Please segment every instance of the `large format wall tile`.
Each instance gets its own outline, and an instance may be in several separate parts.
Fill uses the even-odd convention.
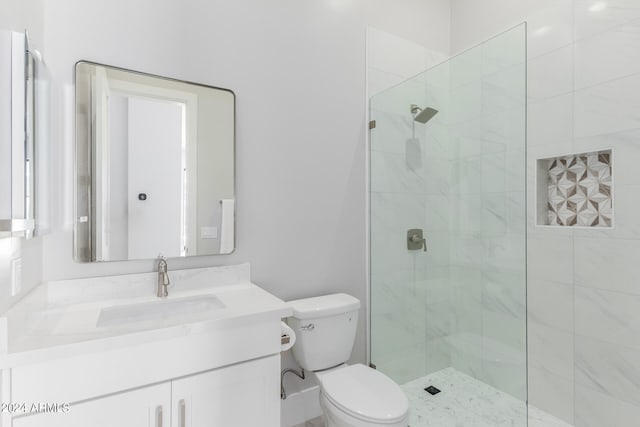
[[[524,236],[520,235],[506,235],[497,237],[485,237],[483,240],[483,263],[484,271],[501,270],[507,274],[511,271],[518,272],[524,272],[524,266],[526,262],[526,240]],[[524,283],[515,281],[511,284],[516,287],[522,284],[524,292]]]
[[[575,427],[631,427],[636,420],[640,420],[640,406],[635,405],[615,399],[603,393],[588,388],[577,386],[575,389]]]
[[[572,332],[563,331],[530,321],[528,325],[528,361],[531,366],[544,370],[571,381],[573,380],[573,363],[574,359],[573,336]]]
[[[530,365],[528,368],[528,402],[536,407],[554,415],[559,418],[573,424],[574,406],[573,381],[558,376],[539,368]],[[603,425],[598,426],[603,427]]]
[[[633,404],[640,402],[640,350],[608,343],[576,334],[575,341],[575,380],[576,384]]]
[[[371,163],[371,191],[374,192],[422,194],[425,190],[425,183],[424,172],[422,168],[415,170],[409,167],[404,154],[387,153],[372,151],[370,159]]]
[[[570,44],[548,53],[537,57],[528,61],[527,78],[527,93],[530,101],[537,101],[572,92],[573,88],[573,45]]]
[[[637,54],[640,49],[640,18],[575,43],[575,88],[578,89],[598,84],[640,72],[640,59]]]
[[[508,31],[498,36],[491,38],[482,44],[481,48],[482,64],[482,75],[485,76],[493,75],[498,72],[509,70],[515,65],[520,65],[524,64],[525,60],[523,56],[523,48],[526,42],[524,32],[520,31]],[[521,77],[517,82],[522,85],[523,81]]]
[[[479,79],[463,85],[455,87],[451,90],[450,113],[449,117],[450,123],[455,124],[463,123],[469,121],[480,118],[483,112],[482,107],[483,98],[482,95],[482,83]]]
[[[376,127],[375,132],[371,133],[370,143],[371,145],[371,151],[380,151],[390,153],[405,154],[407,138],[411,135],[411,118],[408,105],[403,111],[392,111],[394,112],[383,111],[377,103],[375,108],[371,108],[371,118],[375,117],[380,126]]]
[[[573,38],[573,19],[572,14],[573,0],[556,0],[552,2],[547,2],[535,12],[526,17],[528,34],[527,39],[527,55],[529,59],[539,56],[571,43]]]
[[[530,280],[535,280],[539,279],[567,283],[573,283],[573,241],[570,237],[558,236],[551,236],[547,237],[530,237],[528,240],[528,276]]]
[[[527,115],[528,121],[527,147],[543,145],[556,145],[572,139],[573,135],[573,126],[572,124],[574,107],[572,94],[566,94],[530,103],[529,102]],[[567,154],[567,152],[559,151],[556,150],[552,155]]]
[[[638,256],[640,252],[640,240],[581,238],[575,237],[575,284],[586,287],[640,294],[640,288],[637,283],[640,276],[640,264]]]
[[[453,194],[469,195],[470,194],[476,195],[480,193],[482,189],[482,180],[480,179],[482,171],[482,156],[470,156],[457,159],[451,162],[451,170],[450,187]]]
[[[507,179],[510,177],[508,171],[517,167],[522,168],[522,163],[520,164],[508,165],[506,159],[506,152],[503,151],[481,156],[481,172],[480,176],[481,188],[483,193],[505,193],[507,186]],[[478,175],[472,178],[478,180]]]
[[[520,320],[519,325],[524,325],[523,321],[526,317],[525,278],[525,272],[519,269],[514,270],[504,269],[490,269],[486,268],[483,272],[482,277],[484,289],[483,290],[483,307],[486,312],[507,316],[512,318]]]
[[[574,292],[573,285],[541,279],[529,279],[527,285],[527,300],[528,318],[529,322],[545,326],[571,334],[573,334],[574,328],[573,324],[574,316],[573,310],[574,304]]]
[[[575,38],[578,40],[585,38],[624,24],[636,18],[640,17],[640,4],[635,0],[574,0],[574,6]]]
[[[574,126],[574,136],[579,137],[626,131],[640,128],[640,73],[631,76],[611,81],[576,91],[574,98],[575,117]]]
[[[452,210],[455,212],[450,220],[451,232],[463,236],[479,236],[481,231],[482,219],[481,215],[482,209],[482,196],[479,194],[464,194],[452,197]]]
[[[640,349],[640,295],[638,295],[586,288],[577,285],[575,292],[575,333],[599,339],[607,342]]]
[[[519,108],[524,111],[523,106],[526,99],[526,65],[523,63],[519,63],[489,75],[482,77],[482,104],[483,114],[491,114],[497,112],[515,108]]]
[[[496,152],[521,150],[525,149],[524,139],[526,138],[525,129],[526,114],[521,107],[497,112],[492,114],[483,114],[480,124],[481,128],[478,134],[482,139],[483,143],[481,147],[483,153],[487,154]]]
[[[422,195],[406,193],[385,193],[371,192],[371,224],[372,230],[376,232],[383,231],[398,231],[407,230],[413,228],[419,228],[424,222],[424,216],[426,205],[426,197]],[[406,232],[402,237],[406,240]]]

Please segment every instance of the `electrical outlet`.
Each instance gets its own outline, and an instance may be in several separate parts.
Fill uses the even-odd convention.
[[[20,258],[11,260],[11,295],[14,296],[20,293],[22,286],[22,263]]]

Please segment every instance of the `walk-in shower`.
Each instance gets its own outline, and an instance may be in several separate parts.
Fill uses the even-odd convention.
[[[526,360],[526,212],[525,207],[526,73],[525,28],[523,24],[377,95],[370,99],[370,114],[377,124],[370,134],[370,209],[371,363],[402,386],[411,401],[411,427],[469,427],[526,426],[527,369]]]

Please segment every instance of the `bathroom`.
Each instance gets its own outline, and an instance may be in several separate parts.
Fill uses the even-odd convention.
[[[640,3],[636,0],[453,0],[165,1],[0,0],[0,213],[0,381],[0,427],[76,425],[133,426],[263,425],[288,427],[329,425],[316,372],[299,379],[303,332],[295,330],[294,350],[281,351],[281,319],[295,327],[296,300],[346,293],[360,303],[347,299],[354,336],[345,337],[347,353],[346,367],[369,366],[398,400],[400,426],[546,426],[633,427],[640,418],[640,293],[635,287],[640,249],[640,218],[637,214],[640,152]],[[222,249],[213,255],[184,256],[151,246],[147,256],[110,258],[78,250],[91,241],[81,226],[94,207],[82,198],[81,155],[95,136],[79,128],[79,63],[194,83],[227,95],[227,196],[215,196],[215,208],[222,212],[222,199],[232,202],[225,227],[221,214],[199,231]],[[245,317],[219,327],[191,313],[163,317],[164,327],[132,332],[124,324],[113,328],[120,335],[96,336],[84,330],[80,307],[148,301],[164,304],[187,295],[190,305]],[[32,72],[29,113],[12,115],[12,51],[6,40],[27,32]],[[12,127],[29,126],[29,162],[11,161]],[[204,406],[216,399],[230,409],[223,415],[195,414],[196,388],[206,388]],[[45,415],[20,404],[60,404]],[[168,278],[167,297],[156,295],[156,277]],[[154,196],[140,190],[138,203],[153,202]],[[157,258],[162,251],[166,258],[166,277]],[[175,206],[162,205],[152,213],[156,216]],[[360,425],[395,425],[361,420]],[[573,191],[583,191],[588,201],[580,200]],[[49,325],[59,333],[43,336]],[[197,299],[205,290],[215,297]]]

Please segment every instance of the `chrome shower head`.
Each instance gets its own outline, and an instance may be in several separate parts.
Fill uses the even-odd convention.
[[[429,107],[423,109],[412,103],[411,108],[411,113],[415,115],[414,118],[415,121],[424,124],[431,120],[438,112],[436,109]]]

